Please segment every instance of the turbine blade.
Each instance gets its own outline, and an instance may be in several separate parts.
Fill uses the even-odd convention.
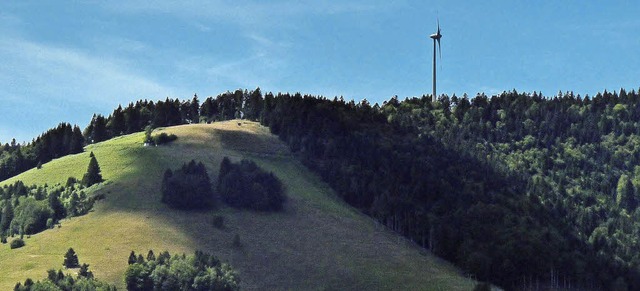
[[[440,38],[437,39],[438,45],[438,50],[440,58],[441,60],[441,49]]]

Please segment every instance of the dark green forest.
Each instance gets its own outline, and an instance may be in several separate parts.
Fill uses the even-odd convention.
[[[451,261],[479,280],[491,281],[508,289],[525,289],[532,286],[596,289],[639,290],[640,286],[639,205],[640,199],[640,92],[623,90],[582,97],[569,92],[546,97],[537,93],[504,92],[490,97],[483,94],[474,97],[442,96],[433,103],[430,96],[401,99],[394,97],[381,105],[297,94],[264,94],[258,89],[228,92],[200,101],[196,95],[190,100],[139,101],[117,109],[107,117],[96,115],[83,132],[82,139],[87,143],[102,141],[118,135],[141,131],[148,126],[157,127],[240,118],[259,121],[290,146],[304,164],[323,178],[346,202],[435,254]],[[26,145],[5,144],[0,153],[1,175],[12,176],[50,158],[77,151],[77,147],[58,147],[67,150],[44,151],[42,138]],[[54,129],[42,135],[56,136],[64,146],[66,135]]]

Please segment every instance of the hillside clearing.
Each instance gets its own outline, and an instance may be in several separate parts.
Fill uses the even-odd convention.
[[[329,187],[294,158],[284,144],[257,123],[236,120],[209,124],[186,125],[159,129],[155,131],[177,134],[178,140],[166,146],[146,147],[142,145],[144,134],[140,133],[120,137],[87,147],[84,153],[63,157],[3,182],[23,181],[27,184],[63,184],[70,175],[80,179],[88,166],[89,152],[94,152],[107,182],[93,189],[93,193],[105,193],[106,199],[97,203],[93,211],[85,216],[64,220],[61,227],[26,238],[26,247],[10,251],[8,244],[0,246],[0,290],[7,290],[28,277],[38,280],[46,277],[46,269],[62,267],[62,256],[69,247],[74,247],[82,263],[88,263],[96,277],[116,285],[123,290],[122,274],[127,266],[127,258],[132,249],[145,254],[148,250],[192,253],[196,249],[207,251],[231,263],[240,273],[242,289],[297,290],[441,290],[471,290],[475,282],[462,277],[456,269],[385,229],[340,201]],[[273,172],[283,181],[289,200],[283,213],[258,213],[222,207],[216,210],[193,212],[173,210],[160,203],[160,182],[165,168],[175,168],[192,159],[202,161],[215,181],[220,162],[225,155],[236,161],[248,157],[265,169]],[[214,215],[224,215],[225,229],[216,229],[211,222]],[[240,238],[242,248],[234,247],[232,243],[236,233]]]

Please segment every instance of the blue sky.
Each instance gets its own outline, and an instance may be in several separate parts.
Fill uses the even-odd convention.
[[[191,98],[195,92],[202,99],[228,90],[261,88],[265,92],[298,92],[381,103],[395,94],[401,98],[431,93],[432,40],[427,37],[435,31],[438,17],[442,28],[442,58],[438,68],[438,93],[476,96],[479,91],[491,94],[513,89],[529,92],[537,91],[549,96],[565,91],[593,95],[604,90],[636,89],[640,88],[640,4],[630,1],[378,1],[374,0],[330,1],[134,1],[2,1],[0,7],[0,142],[4,143],[15,137],[20,141],[27,141],[63,121],[77,124],[84,128],[94,113],[108,114],[118,105],[141,99]]]

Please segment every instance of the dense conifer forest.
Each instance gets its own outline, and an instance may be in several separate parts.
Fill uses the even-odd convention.
[[[77,146],[59,146],[54,150],[52,144],[75,145],[63,141],[83,139],[86,143],[98,142],[115,136],[144,130],[148,126],[157,127],[240,118],[259,121],[286,142],[306,166],[318,173],[346,202],[432,252],[455,263],[477,279],[490,281],[509,289],[524,289],[533,286],[597,289],[640,290],[640,247],[637,238],[640,233],[640,195],[640,92],[623,90],[582,97],[568,92],[549,97],[536,93],[505,92],[491,97],[480,94],[474,97],[442,96],[434,103],[429,96],[400,100],[396,96],[380,105],[297,94],[264,94],[257,88],[253,91],[238,90],[200,101],[196,95],[190,100],[139,101],[116,109],[108,118],[96,114],[81,137],[65,129],[61,143],[43,142],[45,137],[61,130],[53,129],[27,145],[6,144],[0,150],[1,175],[12,176],[48,159],[79,151]]]
[[[62,123],[55,128],[49,130],[45,133],[35,139],[27,145],[20,145],[14,138],[10,143],[6,143],[0,147],[0,180],[6,179],[41,164],[62,156],[82,152],[84,144],[84,138],[80,129],[77,125],[72,127],[69,123]]]

